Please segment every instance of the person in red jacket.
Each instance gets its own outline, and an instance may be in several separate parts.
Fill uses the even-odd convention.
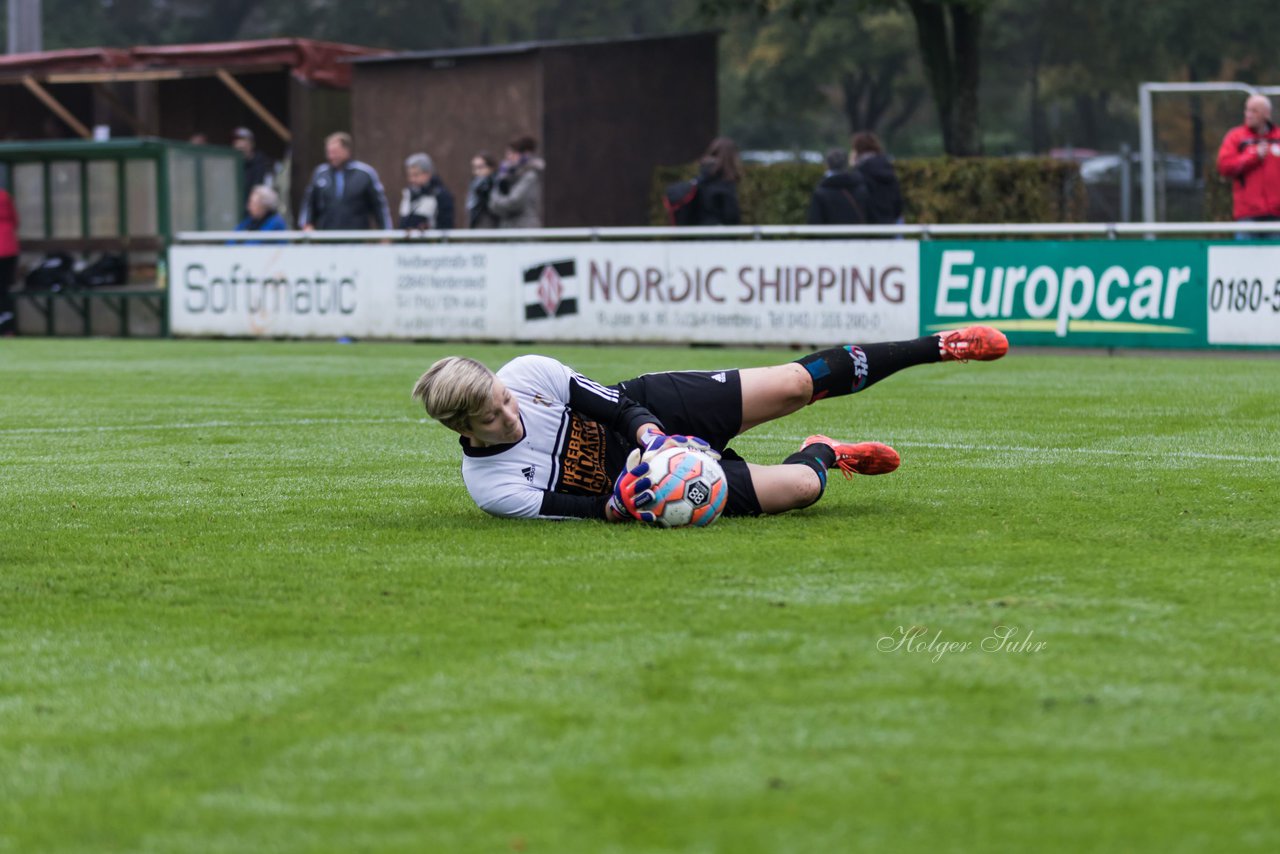
[[[1224,177],[1232,179],[1234,201],[1233,214],[1236,221],[1247,222],[1274,221],[1280,219],[1280,129],[1271,120],[1271,102],[1265,95],[1256,94],[1247,98],[1244,113],[1244,124],[1234,128],[1226,134],[1218,155],[1218,171]]]
[[[19,248],[17,237],[18,227],[18,216],[11,197],[7,191],[0,189],[0,335],[12,335],[16,327],[15,308],[10,292],[16,267]]]

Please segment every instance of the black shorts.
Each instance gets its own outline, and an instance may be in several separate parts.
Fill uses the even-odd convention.
[[[724,516],[754,516],[762,513],[746,461],[727,445],[740,432],[742,424],[742,388],[739,370],[710,372],[668,372],[648,374],[621,382],[614,386],[629,398],[652,412],[660,420],[667,434],[691,435],[703,439],[722,454],[721,465],[730,486]]]

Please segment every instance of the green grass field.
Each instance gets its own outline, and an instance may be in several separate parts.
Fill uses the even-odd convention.
[[[754,461],[777,462],[810,432],[893,443],[904,463],[892,476],[833,481],[821,505],[781,517],[721,521],[705,531],[497,520],[474,509],[461,484],[456,439],[416,410],[408,391],[426,365],[457,347],[381,344],[16,340],[0,341],[0,852],[419,852],[1278,851],[1280,624],[1280,359],[1017,355],[998,363],[915,367],[858,396],[822,403],[742,438],[734,447]],[[650,370],[764,365],[799,355],[781,351],[539,347],[603,382]],[[520,350],[475,346],[465,350],[496,366]],[[981,648],[1003,626],[1017,630],[1001,651]]]

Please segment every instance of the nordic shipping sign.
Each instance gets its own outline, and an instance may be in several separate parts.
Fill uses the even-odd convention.
[[[1204,243],[1195,241],[990,241],[921,243],[921,326],[924,333],[984,322],[1004,330],[1015,344],[1065,344],[1083,346],[1200,347],[1206,344],[1206,272]]]
[[[491,249],[514,254],[523,296],[514,334],[523,340],[687,341],[750,344],[879,341],[916,337],[918,324],[918,250],[915,241],[807,241],[738,241],[565,244]]]

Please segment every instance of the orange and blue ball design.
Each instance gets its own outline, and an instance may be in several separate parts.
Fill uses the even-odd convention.
[[[728,484],[722,469],[717,461],[707,454],[692,448],[678,447],[659,452],[648,460],[650,488],[654,498],[645,505],[646,516],[652,514],[652,523],[660,527],[701,527],[711,524],[723,511],[728,497]]]

